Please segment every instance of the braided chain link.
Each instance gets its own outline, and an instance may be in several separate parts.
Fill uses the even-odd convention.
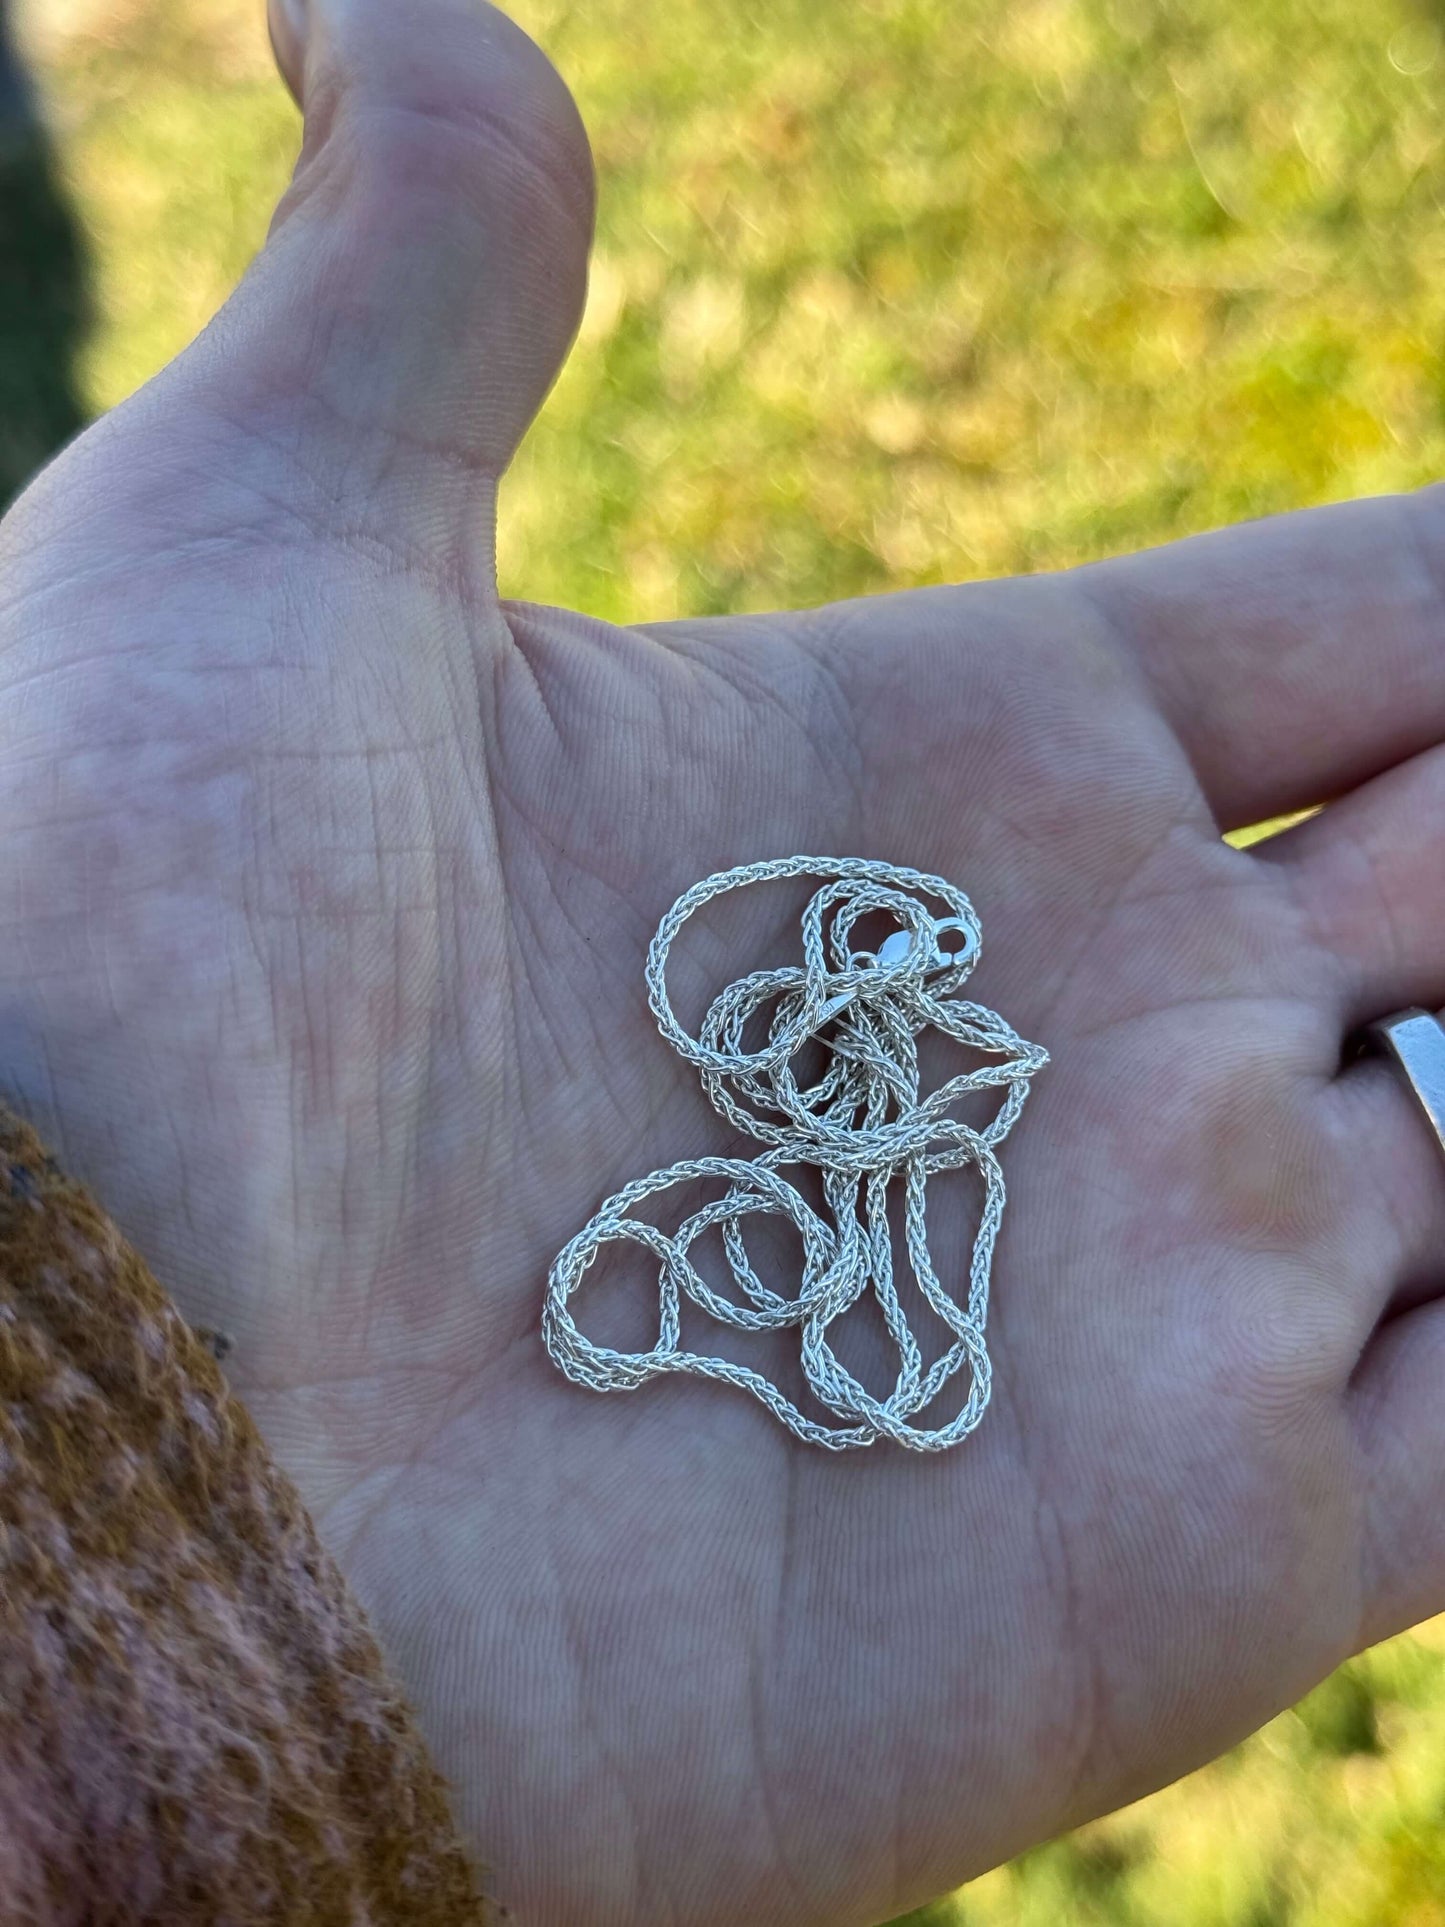
[[[712,1156],[680,1161],[634,1181],[612,1196],[560,1252],[549,1273],[542,1328],[550,1356],[569,1379],[597,1391],[631,1390],[664,1373],[689,1373],[735,1385],[755,1395],[796,1437],[835,1451],[866,1446],[883,1437],[920,1452],[945,1449],[975,1429],[988,1402],[991,1374],[985,1336],[991,1263],[1006,1196],[996,1149],[1020,1115],[1031,1078],[1049,1059],[994,1011],[956,996],[981,954],[981,927],[968,897],[941,878],[876,861],[793,856],[722,871],[693,886],[668,910],[649,948],[646,973],[649,1001],[663,1037],[696,1069],[711,1103],[730,1124],[767,1147],[752,1160]],[[803,876],[827,879],[802,912],[803,966],[756,971],[727,986],[711,1003],[696,1039],[677,1021],[665,983],[669,952],[682,926],[701,906],[741,886]],[[588,1340],[573,1319],[570,1302],[603,1246],[616,1241],[635,1241],[658,1261],[660,1332],[650,1351],[626,1353]],[[679,1348],[682,1295],[722,1324],[746,1332],[801,1327],[801,1363],[808,1389],[839,1425],[810,1419],[759,1371]],[[925,1208],[926,1180],[932,1173],[968,1166],[980,1171],[985,1193],[962,1305],[943,1288],[929,1253]],[[877,1399],[842,1365],[828,1341],[828,1327],[871,1289],[899,1356],[899,1374],[889,1396]],[[923,1297],[953,1336],[949,1349],[927,1369],[895,1289],[887,1197],[901,1183],[907,1260]],[[802,1239],[802,1274],[796,1297],[781,1296],[758,1277],[744,1244],[743,1222],[759,1213],[783,1216]],[[929,1028],[998,1060],[952,1077],[924,1097],[920,1092],[917,1038]],[[667,1233],[632,1211],[670,1188],[695,1180],[719,1180],[724,1192]],[[688,1256],[691,1245],[717,1225],[739,1300],[714,1292]],[[965,1367],[970,1389],[958,1415],[936,1428],[912,1422]],[[991,1122],[975,1130],[947,1113],[961,1098],[986,1089],[1005,1093]],[[852,928],[873,911],[886,913],[898,927],[876,952],[850,950]],[[819,1170],[827,1214],[816,1212],[779,1171],[793,1165]],[[827,1069],[809,1089],[799,1088],[792,1062],[810,1040],[828,1053]],[[771,1005],[766,1044],[750,1053],[742,1048],[746,1025]],[[939,917],[922,898],[947,906]]]

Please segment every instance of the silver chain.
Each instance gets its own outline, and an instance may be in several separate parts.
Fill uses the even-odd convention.
[[[700,1157],[669,1165],[625,1186],[562,1248],[549,1273],[542,1325],[548,1352],[569,1380],[598,1391],[631,1390],[665,1373],[689,1373],[735,1385],[753,1394],[798,1438],[838,1451],[888,1439],[920,1452],[946,1449],[975,1429],[988,1402],[992,1374],[985,1339],[991,1264],[1006,1196],[996,1149],[1020,1115],[1031,1078],[1049,1059],[994,1012],[957,995],[981,955],[981,926],[969,898],[941,878],[876,861],[793,856],[719,872],[687,890],[663,918],[648,952],[648,998],[664,1039],[695,1069],[712,1104],[730,1124],[767,1147],[756,1158]],[[803,965],[754,971],[716,996],[695,1039],[678,1023],[665,982],[670,949],[684,923],[703,905],[742,886],[804,876],[827,879],[802,912]],[[603,1246],[623,1239],[640,1245],[658,1261],[660,1336],[648,1352],[623,1352],[587,1339],[569,1305]],[[802,1371],[811,1394],[841,1425],[810,1419],[765,1376],[738,1363],[679,1349],[682,1295],[724,1325],[751,1332],[800,1327]],[[962,1166],[977,1167],[985,1189],[963,1305],[946,1292],[930,1256],[925,1215],[926,1178]],[[841,1364],[828,1340],[828,1327],[871,1289],[899,1356],[899,1374],[889,1396],[877,1399]],[[949,1349],[927,1369],[895,1289],[887,1197],[901,1184],[908,1263],[923,1297],[953,1335]],[[743,1221],[757,1213],[785,1216],[802,1236],[802,1277],[795,1297],[782,1296],[757,1275],[744,1244]],[[929,1028],[998,1060],[952,1077],[925,1096],[920,1094],[917,1038]],[[720,1180],[724,1191],[668,1232],[632,1212],[675,1185]],[[739,1299],[718,1295],[688,1257],[695,1240],[717,1225]],[[965,1367],[969,1386],[963,1407],[949,1422],[932,1428],[912,1422]],[[991,1122],[975,1130],[947,1113],[962,1097],[986,1089],[1006,1093]],[[875,951],[850,949],[853,927],[872,912],[884,912],[897,926]],[[790,1166],[819,1170],[827,1214],[816,1212],[779,1171]],[[810,1040],[829,1054],[826,1071],[810,1088],[799,1088],[792,1062]],[[746,1024],[771,1005],[766,1044],[750,1052],[742,1048]],[[941,917],[923,899],[947,906]]]

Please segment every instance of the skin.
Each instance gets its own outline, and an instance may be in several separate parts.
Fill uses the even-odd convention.
[[[1437,825],[1445,793],[1445,506],[1434,493],[1310,512],[1076,572],[777,615],[615,629],[579,614],[497,599],[491,538],[498,480],[563,356],[581,307],[594,192],[585,138],[561,81],[515,27],[471,0],[319,0],[272,13],[280,63],[307,110],[306,147],[269,244],[218,321],[185,355],[55,462],[0,530],[0,1057],[17,1101],[113,1210],[192,1317],[233,1337],[228,1369],[311,1506],[409,1689],[494,1888],[524,1923],[872,1923],[1206,1760],[1293,1700],[1348,1654],[1445,1605],[1439,1151],[1393,1072],[1340,1054],[1361,1019],[1445,996]],[[1054,1054],[1003,1157],[1011,1195],[994,1274],[994,1398],[980,1430],[953,1453],[828,1455],[797,1443],[739,1392],[681,1380],[606,1399],[564,1383],[538,1337],[546,1267],[605,1194],[657,1164],[733,1145],[651,1023],[640,984],[646,939],[675,894],[716,867],[792,851],[876,855],[946,874],[971,891],[986,932],[975,992]],[[777,955],[798,903],[781,892],[720,915],[677,962],[678,1003],[693,1019],[722,980]],[[1334,796],[1326,812],[1250,854],[1223,845],[1220,829]],[[958,1182],[933,1214],[939,1271],[957,1278],[970,1232]],[[641,1267],[617,1302],[640,1344],[651,1286]],[[847,1353],[877,1385],[885,1353],[862,1322]]]

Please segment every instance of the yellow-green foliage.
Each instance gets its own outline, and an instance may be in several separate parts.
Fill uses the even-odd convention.
[[[800,0],[518,0],[517,15],[550,49],[582,102],[602,171],[599,249],[581,345],[521,458],[504,502],[503,587],[626,620],[770,606],[979,574],[1055,566],[1246,515],[1425,480],[1445,470],[1445,41],[1434,10],[1388,0]],[[1445,1632],[1437,1625],[1360,1659],[1230,1757],[1168,1791],[989,1876],[914,1927],[1445,1927]],[[29,36],[46,78],[66,174],[89,233],[100,322],[79,368],[84,400],[98,408],[122,397],[206,321],[258,243],[295,149],[296,117],[269,74],[257,0],[28,0]]]

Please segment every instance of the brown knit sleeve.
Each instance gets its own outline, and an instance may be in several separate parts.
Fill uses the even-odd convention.
[[[363,1618],[288,1481],[274,1467],[247,1412],[229,1393],[213,1358],[88,1193],[65,1177],[26,1124],[0,1105],[0,1919],[14,1927],[103,1927],[298,1924],[315,1927],[478,1927],[487,1917],[452,1827],[444,1790]]]

